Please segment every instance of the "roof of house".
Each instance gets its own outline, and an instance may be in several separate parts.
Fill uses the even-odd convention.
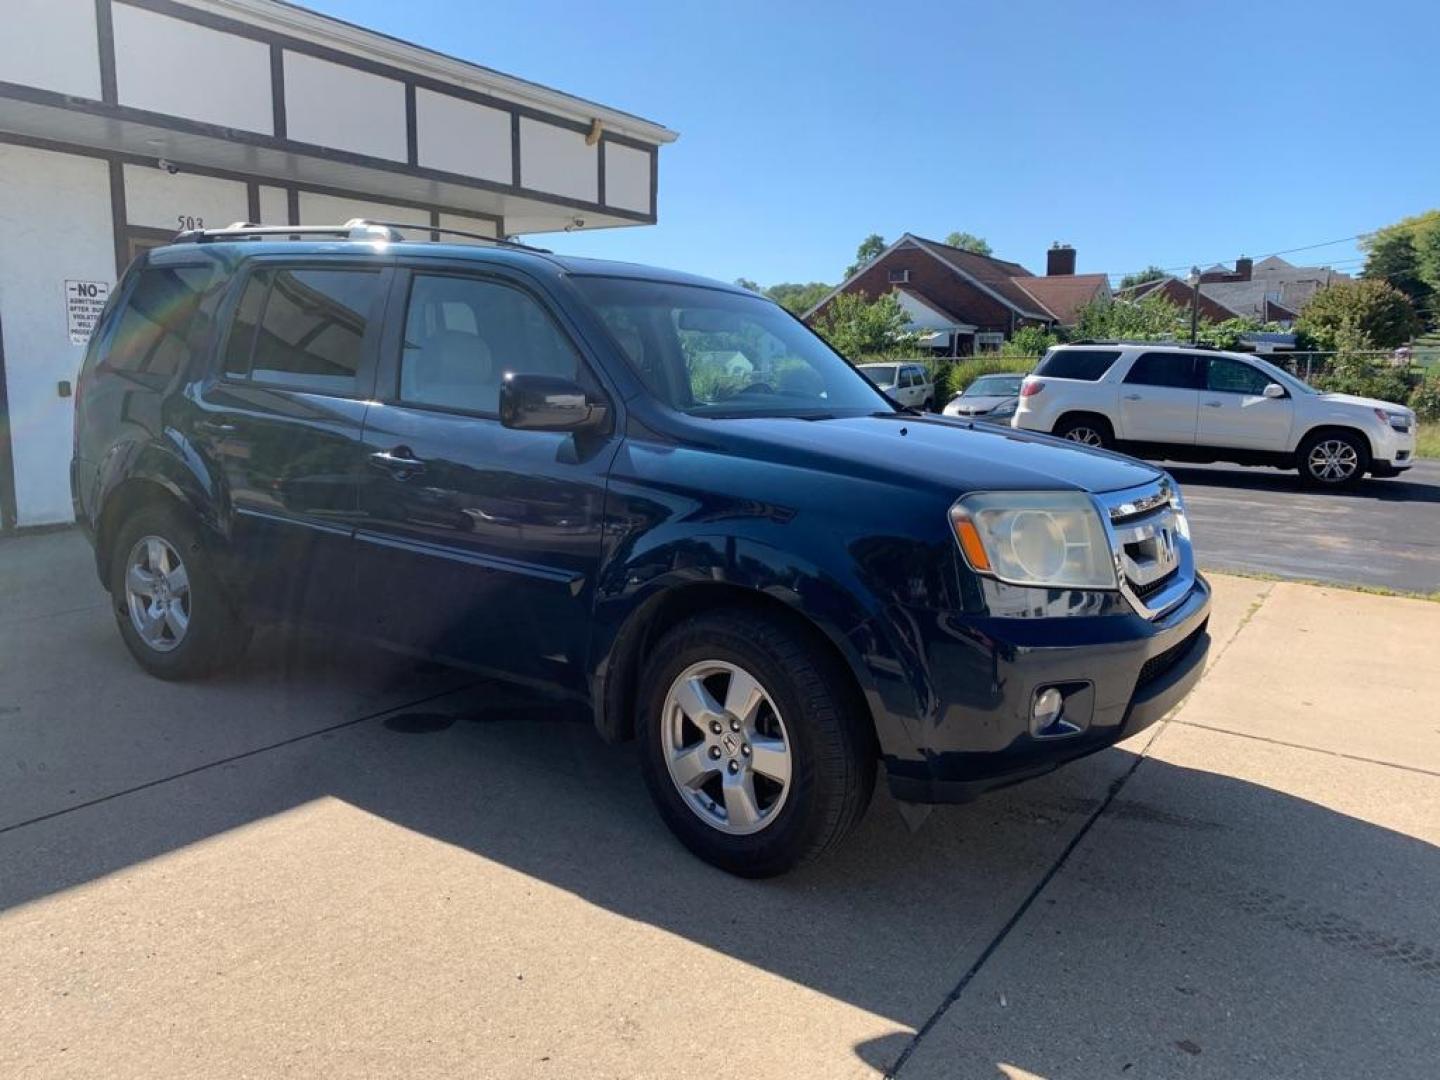
[[[1073,326],[1078,320],[1080,310],[1093,300],[1097,293],[1108,290],[1108,277],[1104,274],[1076,274],[1036,277],[1014,277],[1013,281],[1045,309],[1049,311],[1062,326]]]
[[[1016,277],[1031,277],[1030,272],[1020,264],[948,245],[909,234],[905,234],[923,249],[976,283],[1023,316],[1047,320],[1054,317],[1028,293],[1013,282]]]

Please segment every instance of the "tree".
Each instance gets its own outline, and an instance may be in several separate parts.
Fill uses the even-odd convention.
[[[1014,331],[1010,339],[1003,343],[1000,351],[1002,356],[1011,357],[1039,357],[1058,341],[1056,336],[1043,328],[1034,326],[1025,326]]]
[[[986,240],[969,232],[955,231],[948,234],[945,240],[946,245],[987,256],[992,254],[993,250]]]
[[[1135,273],[1127,274],[1120,279],[1119,288],[1124,290],[1146,282],[1163,279],[1168,276],[1164,270],[1152,264],[1145,269]]]
[[[1337,283],[1316,293],[1302,308],[1295,329],[1310,343],[1323,351],[1342,351],[1395,348],[1417,332],[1419,324],[1414,307],[1406,294],[1384,281],[1368,278],[1357,281]]]
[[[1097,297],[1079,311],[1077,323],[1070,336],[1075,339],[1172,340],[1189,339],[1189,315],[1187,309],[1183,309],[1161,294],[1152,294],[1135,301]]]
[[[1417,309],[1431,314],[1440,296],[1440,210],[1431,210],[1380,229],[1363,239],[1361,245],[1368,254],[1362,277],[1386,282],[1407,295]]]
[[[845,270],[843,277],[848,278],[856,272],[859,268],[873,259],[886,249],[888,245],[882,236],[877,233],[871,233],[858,245],[856,253],[856,261]]]
[[[840,293],[829,302],[814,322],[813,327],[833,348],[852,361],[867,355],[896,353],[914,349],[919,337],[908,329],[909,317],[892,292],[873,301],[857,293]]]
[[[741,277],[734,280],[735,285],[750,291],[763,294],[764,290],[754,281],[747,278]]]
[[[795,314],[802,315],[821,301],[833,287],[821,282],[810,283],[781,283],[773,285],[763,290],[764,294]]]

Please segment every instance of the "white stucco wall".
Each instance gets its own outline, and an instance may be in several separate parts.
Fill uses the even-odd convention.
[[[439,216],[439,223],[442,227],[453,228],[489,236],[497,236],[495,222],[442,212]],[[442,235],[439,240],[448,243],[470,243],[483,244],[483,241],[472,241],[465,237]]]
[[[403,162],[407,159],[407,135],[404,87],[401,82],[349,68],[309,56],[288,51],[284,55],[285,94],[288,138],[295,140]]]
[[[524,187],[590,202],[598,201],[598,146],[586,146],[585,134],[523,117],[520,122],[521,150],[521,182]]]
[[[263,184],[259,189],[260,209],[260,224],[271,225],[285,225],[289,224],[287,195],[285,189]]]
[[[648,214],[650,210],[651,194],[650,155],[643,151],[615,143],[605,142],[606,200],[607,205]]]
[[[172,175],[156,167],[127,164],[123,167],[125,186],[127,224],[179,231],[184,228],[220,228],[246,219],[248,210],[247,186],[243,182],[184,173]]]
[[[94,0],[3,0],[3,25],[0,29],[0,81],[17,83],[65,94],[97,99],[101,96]]]
[[[342,224],[349,219],[360,218],[405,223],[410,222],[423,223],[428,226],[429,212],[375,202],[339,198],[332,196],[301,191],[299,195],[300,223],[310,225],[323,225]],[[427,240],[430,233],[427,229],[408,231],[403,233],[408,239]]]
[[[423,166],[509,184],[513,176],[510,114],[419,87],[416,96],[417,142],[418,162]]]
[[[108,166],[101,160],[0,144],[0,233],[5,239],[0,265],[0,329],[3,333],[18,517],[20,526],[71,521],[68,470],[72,450],[74,399],[57,395],[58,380],[76,380],[85,348],[69,342],[64,299],[65,280],[115,282],[115,255],[110,211]]]
[[[273,134],[269,49],[264,43],[221,32],[118,2],[112,6],[115,42],[117,91],[120,104],[248,131]]]

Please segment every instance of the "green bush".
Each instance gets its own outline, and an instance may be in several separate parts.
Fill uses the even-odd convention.
[[[1428,421],[1440,421],[1440,368],[1432,367],[1423,381],[1413,389],[1407,403],[1415,412],[1420,419]]]
[[[1041,359],[1037,356],[1021,357],[987,355],[940,363],[935,374],[936,384],[935,399],[937,407],[941,407],[982,375],[1001,373],[1029,373]]]
[[[1387,363],[1354,353],[1342,353],[1336,356],[1326,372],[1313,380],[1315,387],[1323,391],[1350,394],[1398,403],[1405,402],[1412,392],[1408,373]]]

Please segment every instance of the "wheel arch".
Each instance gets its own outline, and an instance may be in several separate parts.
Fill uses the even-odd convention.
[[[1061,413],[1052,424],[1051,433],[1056,434],[1069,422],[1084,419],[1100,425],[1109,432],[1111,439],[1115,439],[1116,433],[1115,426],[1112,420],[1102,412],[1091,409],[1081,409],[1071,408]]]
[[[679,583],[655,591],[628,615],[610,647],[593,701],[595,725],[604,739],[615,742],[633,739],[641,670],[651,647],[668,631],[694,615],[720,610],[744,610],[775,620],[808,638],[835,663],[843,678],[844,693],[870,720],[870,732],[879,739],[876,711],[879,704],[874,685],[869,684],[858,656],[847,642],[786,601],[765,590],[725,581],[708,580]]]
[[[214,535],[218,533],[210,487],[203,478],[196,476],[174,456],[154,447],[147,447],[134,457],[104,490],[95,519],[95,555],[97,572],[106,588],[114,538],[126,519],[138,510],[151,505],[168,505],[184,513],[196,522],[204,534]]]
[[[1342,423],[1330,422],[1318,422],[1305,429],[1296,442],[1294,452],[1298,466],[1301,452],[1310,440],[1326,434],[1342,434],[1357,437],[1373,460],[1375,449],[1368,434],[1362,429]]]

